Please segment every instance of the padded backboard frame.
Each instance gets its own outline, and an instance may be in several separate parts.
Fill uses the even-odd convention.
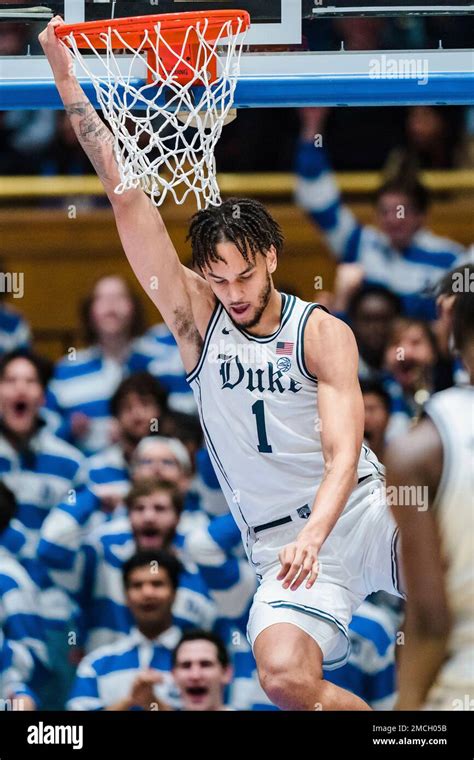
[[[66,22],[152,13],[239,7],[249,11],[254,21],[245,41],[253,50],[244,52],[235,100],[236,107],[293,107],[313,105],[465,105],[474,103],[473,50],[443,49],[442,45],[436,50],[371,51],[301,52],[294,49],[301,42],[303,19],[328,16],[449,14],[468,16],[474,12],[474,7],[470,0],[461,0],[455,5],[449,2],[439,2],[435,5],[427,0],[419,0],[415,6],[410,0],[397,0],[397,5],[388,5],[382,0],[328,0],[292,0],[232,0],[228,2],[168,0],[53,0],[49,3],[45,0],[41,4],[41,16],[62,12]],[[0,56],[0,109],[62,108],[47,60],[41,55]],[[388,74],[390,67],[404,71],[414,70],[415,76],[392,77]],[[97,103],[93,89],[88,81],[80,79],[82,85],[93,102]],[[258,52],[258,46],[280,45],[279,51]],[[135,74],[138,82],[146,74],[137,67]],[[374,63],[383,73],[379,76],[372,76]],[[128,56],[123,56],[123,65],[128,66]],[[285,51],[285,46],[292,46],[294,52]]]

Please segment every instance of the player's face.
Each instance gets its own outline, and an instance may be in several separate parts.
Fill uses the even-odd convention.
[[[95,285],[93,301],[91,307],[91,318],[99,337],[105,338],[124,334],[128,336],[131,322],[133,315],[134,306],[125,282],[120,277],[105,277]]]
[[[121,401],[118,415],[118,419],[121,429],[127,438],[136,442],[149,435],[152,430],[152,422],[158,420],[161,415],[161,410],[154,399],[150,396],[142,396],[134,392],[130,392]]]
[[[411,391],[423,380],[427,372],[432,368],[435,358],[431,344],[420,326],[412,324],[399,335],[397,342],[387,348],[386,361],[387,367],[405,391]]]
[[[133,534],[139,550],[160,550],[170,543],[178,523],[178,516],[169,493],[165,491],[158,490],[149,495],[137,497],[129,508],[129,517]]]
[[[167,572],[164,568],[143,566],[135,569],[130,573],[126,590],[126,597],[128,606],[139,627],[154,626],[170,616],[172,606],[175,596],[175,592]]]
[[[259,322],[271,296],[272,286],[271,274],[276,270],[277,258],[273,245],[265,255],[258,253],[254,260],[246,261],[233,243],[223,242],[216,245],[216,251],[223,261],[213,262],[205,269],[203,273],[218,300],[222,303],[233,322],[240,327],[247,329],[256,326]]]
[[[0,413],[6,426],[17,435],[22,436],[30,434],[33,430],[37,419],[38,412],[44,401],[44,393],[35,368],[27,359],[17,358],[9,363],[6,368],[3,377],[0,381]]]
[[[188,485],[188,479],[184,473],[182,467],[171,448],[165,443],[156,438],[153,442],[147,442],[147,446],[138,454],[134,457],[133,474],[133,478],[134,482],[151,479],[156,479],[165,480],[173,483],[181,490],[185,490]]]
[[[398,249],[403,249],[409,245],[413,236],[423,223],[425,217],[414,208],[409,198],[403,194],[393,193],[385,193],[379,200],[377,207],[377,211],[378,223],[381,229],[389,238],[393,246]]]
[[[231,678],[231,670],[222,666],[218,659],[217,648],[212,642],[205,640],[196,640],[183,643],[178,650],[173,676],[181,692],[184,709],[190,711],[202,711],[217,710],[222,708],[223,689],[225,685],[229,683]]]

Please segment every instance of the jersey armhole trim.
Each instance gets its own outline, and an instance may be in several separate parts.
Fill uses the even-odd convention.
[[[204,338],[203,346],[201,355],[194,369],[185,376],[186,381],[190,384],[198,375],[206,358],[208,346],[213,332],[220,316],[222,309],[222,304],[218,301],[211,316]]]
[[[306,378],[316,383],[318,382],[318,378],[309,371],[306,365],[304,355],[304,332],[308,319],[315,309],[321,309],[329,313],[331,313],[323,306],[314,302],[314,304],[309,304],[305,309],[300,319],[300,322],[298,326],[297,337],[297,347],[296,354],[297,364],[300,371]]]

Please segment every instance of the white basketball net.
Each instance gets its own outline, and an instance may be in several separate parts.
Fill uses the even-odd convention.
[[[170,46],[163,37],[159,23],[151,34],[145,29],[140,47],[131,47],[118,31],[110,28],[99,35],[106,46],[106,50],[96,50],[84,32],[74,32],[67,37],[73,57],[92,81],[103,113],[114,135],[114,148],[121,179],[115,190],[119,195],[129,189],[140,187],[149,194],[154,204],[160,206],[170,191],[177,204],[182,204],[193,192],[199,209],[221,203],[216,176],[214,149],[233,103],[244,36],[240,19],[237,34],[230,20],[223,23],[217,39],[212,43],[205,38],[208,21],[204,19],[193,23],[184,33],[181,48]],[[192,29],[199,39],[198,55],[194,65],[185,59],[186,46]],[[176,72],[184,64],[191,72],[191,80],[184,85],[177,81]],[[217,61],[217,81],[204,85],[208,81],[208,68],[213,61]],[[144,69],[152,75],[152,84],[137,81],[137,62],[142,76]],[[173,66],[165,70],[160,55],[165,50],[172,58]],[[100,61],[100,75],[91,70],[91,61]],[[114,37],[131,58],[114,49]],[[78,38],[88,44],[85,51],[78,48]],[[154,56],[147,57],[151,46]],[[82,53],[95,53],[94,58]]]

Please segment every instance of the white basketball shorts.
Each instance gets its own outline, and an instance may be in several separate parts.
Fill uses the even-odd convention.
[[[360,485],[353,491],[344,511],[321,549],[319,556],[320,572],[312,589],[305,589],[305,582],[295,591],[283,588],[282,581],[275,580],[281,567],[278,557],[280,550],[296,539],[306,522],[293,513],[293,522],[259,532],[248,547],[251,563],[256,569],[259,584],[250,613],[247,634],[252,648],[258,635],[269,626],[279,623],[291,623],[304,631],[317,642],[323,653],[323,666],[328,670],[340,667],[347,662],[350,652],[348,629],[353,614],[367,596],[380,589],[399,596],[404,596],[398,560],[398,531],[386,502],[382,480],[376,479]]]

